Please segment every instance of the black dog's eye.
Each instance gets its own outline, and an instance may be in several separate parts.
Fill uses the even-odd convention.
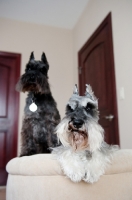
[[[66,110],[70,112],[73,112],[74,111],[69,104],[68,106],[67,104]]]
[[[88,102],[86,108],[85,106],[86,111],[89,111],[95,108],[95,106],[93,104],[89,103]]]
[[[47,72],[48,71],[44,68],[41,68],[40,71],[41,73],[46,74]]]
[[[32,68],[28,67],[24,70],[27,72],[31,70],[31,69]]]
[[[26,69],[26,71],[28,71],[32,70],[32,65],[31,64],[27,64]]]

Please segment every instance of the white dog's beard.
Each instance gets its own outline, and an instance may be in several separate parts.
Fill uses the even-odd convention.
[[[73,126],[73,125],[69,123],[70,120],[66,118],[65,117],[57,127],[56,132],[58,136],[58,137],[62,143],[62,146],[53,149],[53,153],[56,154],[58,160],[63,171],[66,176],[70,178],[73,182],[78,182],[82,180],[89,183],[93,183],[99,180],[100,176],[104,174],[106,168],[110,162],[112,157],[110,156],[115,152],[115,148],[108,145],[104,142],[104,131],[102,127],[95,121],[92,119],[84,123],[82,127],[78,129]]]
[[[88,147],[88,135],[84,127],[83,125],[83,127],[78,129],[74,127],[72,123],[70,122],[68,126],[68,131],[67,131],[69,134],[68,138],[69,142],[69,143],[72,147],[74,151],[77,151],[85,149]]]
[[[104,140],[104,136],[103,132],[104,132],[103,128],[96,122],[92,120],[83,125],[82,127],[78,129],[73,126],[72,122],[69,123],[70,120],[65,118],[61,121],[61,122],[57,127],[56,131],[57,135],[61,142],[65,147],[70,146],[71,146],[74,151],[86,150],[90,150],[92,152],[96,151],[96,150],[101,148],[102,141]]]

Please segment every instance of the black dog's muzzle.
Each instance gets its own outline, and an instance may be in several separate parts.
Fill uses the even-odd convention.
[[[30,72],[32,73],[27,74],[28,81],[34,83],[32,82],[36,82],[37,76],[35,72]]]
[[[35,82],[36,81],[36,77],[34,73],[32,73],[29,77],[29,81],[31,82]]]

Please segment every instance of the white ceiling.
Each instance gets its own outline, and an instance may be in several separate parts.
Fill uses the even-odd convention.
[[[83,12],[89,0],[0,0],[0,17],[18,20],[26,22],[30,22],[34,23],[41,24],[58,27],[72,29],[75,25]]]

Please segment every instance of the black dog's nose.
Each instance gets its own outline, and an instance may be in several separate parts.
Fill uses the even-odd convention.
[[[29,77],[30,81],[34,82],[35,80],[35,74],[30,74],[30,79]]]
[[[82,119],[73,119],[73,124],[75,128],[81,128],[84,122]]]

